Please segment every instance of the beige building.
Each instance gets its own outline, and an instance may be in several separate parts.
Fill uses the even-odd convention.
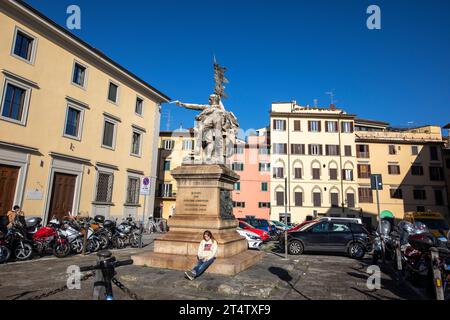
[[[154,195],[156,175],[157,147],[160,118],[160,104],[169,101],[168,97],[95,49],[21,1],[6,0],[0,2],[0,188],[0,214],[4,214],[15,205],[20,205],[28,216],[41,216],[46,221],[53,216],[100,214],[117,217],[131,214],[135,216],[152,213],[154,196],[150,196],[147,207],[143,208],[143,198],[139,193],[142,176],[152,176],[152,195]]]
[[[159,137],[158,165],[157,170],[157,185],[154,217],[167,219],[176,213],[176,203],[177,185],[175,180],[171,174],[172,170],[182,165],[183,159],[188,156],[193,149],[195,144],[194,137],[194,131],[191,129],[187,130],[180,128],[179,130],[173,131],[164,131],[160,132]]]
[[[388,210],[401,220],[407,211],[436,211],[448,215],[448,204],[443,167],[442,145],[443,141],[439,127],[431,126],[407,130],[393,129],[386,122],[358,119],[355,115],[349,114],[332,106],[328,109],[297,106],[296,102],[273,103],[270,115],[271,123],[271,158],[272,176],[270,184],[271,196],[271,219],[281,219],[284,212],[290,213],[290,221],[300,223],[308,216],[325,216],[362,217],[365,223],[376,223],[377,209],[375,192],[370,189],[370,174],[382,174],[384,189],[379,193],[381,211]]]
[[[344,216],[354,216],[355,212],[359,212],[359,205],[357,195],[358,186],[355,175],[356,165],[356,157],[354,123],[355,115],[347,114],[344,110],[305,107],[297,105],[295,101],[287,103],[273,103],[270,115],[271,125],[271,161],[272,175],[270,183],[271,197],[271,219],[282,220],[281,215],[287,211],[290,215],[290,222],[303,222],[307,216],[319,215]],[[285,208],[285,196],[287,201],[287,208]]]
[[[356,120],[356,140],[359,190],[359,199],[360,205],[364,212],[376,217],[377,212],[376,197],[376,192],[370,190],[370,174],[382,174],[384,188],[379,193],[380,211],[389,210],[400,220],[404,217],[405,212],[439,212],[448,217],[448,198],[443,166],[444,162],[442,150],[443,142],[440,126],[428,126],[411,129],[402,129],[388,128],[388,124],[379,122],[364,120]]]

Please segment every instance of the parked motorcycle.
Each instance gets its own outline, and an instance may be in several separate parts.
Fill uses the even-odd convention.
[[[64,235],[68,240],[72,251],[77,254],[81,254],[83,251],[83,245],[84,247],[83,239],[83,235],[80,231],[73,227],[71,222],[69,221],[65,221],[63,225],[62,231]]]
[[[60,223],[56,218],[50,221],[48,226],[40,229],[33,235],[33,239],[36,251],[42,256],[47,253],[51,253],[55,256],[59,258],[65,257],[69,254],[71,249],[70,244],[67,238],[62,231],[60,227]]]
[[[126,236],[127,240],[131,247],[135,248],[139,247],[141,239],[142,234],[141,229],[133,219],[131,216],[127,218],[118,226],[119,233],[120,232]]]

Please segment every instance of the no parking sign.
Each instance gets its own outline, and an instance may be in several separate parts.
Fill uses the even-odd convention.
[[[142,180],[140,192],[141,195],[150,195],[150,178],[148,177],[143,177]]]

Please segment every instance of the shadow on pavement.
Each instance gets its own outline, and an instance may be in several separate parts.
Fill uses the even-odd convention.
[[[276,267],[270,267],[268,270],[273,274],[279,277],[279,279],[287,283],[293,290],[304,298],[308,300],[312,300],[311,299],[303,294],[294,287],[291,282],[293,279],[289,272],[282,268]]]

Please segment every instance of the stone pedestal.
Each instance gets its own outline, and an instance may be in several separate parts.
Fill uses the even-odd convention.
[[[262,258],[262,253],[258,251],[249,251],[246,239],[237,233],[238,221],[234,218],[231,194],[235,182],[239,181],[239,176],[233,171],[223,165],[196,165],[183,165],[170,172],[177,182],[177,190],[176,213],[169,221],[170,231],[159,239],[155,240],[154,251],[131,257],[136,265],[181,270],[191,269],[196,262],[197,251],[204,232],[210,229],[218,244],[217,260],[206,272],[234,275],[251,266]]]

